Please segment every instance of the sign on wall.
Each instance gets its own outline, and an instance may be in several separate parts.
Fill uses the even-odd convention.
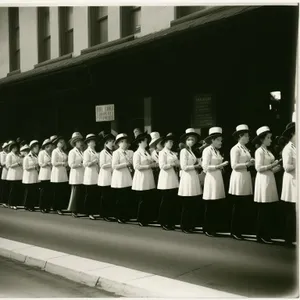
[[[192,112],[193,127],[197,128],[201,128],[210,127],[215,125],[215,119],[212,95],[210,94],[199,94],[194,97],[193,102],[193,114]]]
[[[114,104],[110,104],[108,105],[99,105],[95,107],[96,109],[96,122],[114,121],[115,117],[115,113]]]

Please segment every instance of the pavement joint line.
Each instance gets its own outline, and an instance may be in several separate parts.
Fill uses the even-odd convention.
[[[185,282],[161,276],[107,263],[52,250],[18,242],[0,237],[0,255],[10,259],[19,261],[27,265],[37,267],[45,271],[68,279],[79,283],[98,288],[114,293],[119,296],[132,297],[148,297],[197,298],[201,297],[210,298],[220,297],[225,298],[245,298],[240,295],[224,292],[214,289]],[[91,267],[95,263],[95,270]],[[8,257],[4,255],[9,253]],[[63,255],[57,256],[58,253]]]

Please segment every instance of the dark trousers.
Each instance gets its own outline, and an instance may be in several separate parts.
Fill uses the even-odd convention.
[[[42,181],[40,182],[39,197],[39,206],[40,210],[45,210],[49,211],[51,209],[53,194],[53,186],[49,180],[46,181]]]
[[[89,215],[95,215],[100,213],[100,200],[99,193],[98,195],[99,190],[97,185],[85,185],[85,201],[84,199],[85,212]]]
[[[219,200],[205,200],[205,207],[204,226],[204,231],[211,233],[215,233],[220,226],[220,221],[222,218],[222,200],[221,199]]]
[[[71,191],[69,203],[67,210],[73,213],[85,213],[85,186],[82,184],[78,184],[80,185],[71,185]]]
[[[266,238],[270,238],[272,234],[272,228],[274,224],[273,218],[277,203],[275,202],[271,202],[273,203],[257,203],[258,208],[257,219],[257,237]]]
[[[283,206],[284,210],[284,229],[283,234],[284,232],[284,238],[286,242],[291,243],[296,241],[296,203],[294,203],[282,201]]]
[[[103,186],[99,189],[101,189],[101,215],[103,218],[114,217],[116,213],[116,202],[114,197],[113,196],[113,192],[111,187],[109,186]]]
[[[1,203],[8,204],[9,195],[10,191],[10,182],[6,180],[1,180],[1,186],[2,184],[1,189]]]
[[[134,198],[132,198],[132,192],[131,187],[127,187],[125,188],[113,188],[113,191],[116,203],[116,218],[122,220],[128,221],[130,219],[131,213],[131,207],[133,206],[131,202],[134,202]]]
[[[166,225],[171,227],[175,225],[176,221],[176,211],[177,203],[178,195],[177,197],[178,189],[176,188],[174,189],[162,190],[160,191],[161,195],[161,199],[159,211],[159,219],[158,217],[159,222],[162,226]]]
[[[197,201],[199,200],[200,196],[191,196],[187,197],[180,197],[182,198],[182,202],[181,221],[181,229],[184,230],[190,230],[194,229],[196,222],[195,217],[196,219],[196,213]]]
[[[7,185],[8,191],[8,202],[5,202],[10,206],[22,206],[23,204],[23,195],[22,190],[23,192],[22,185],[22,181],[20,180],[16,180],[18,181],[7,181],[8,187]]]
[[[148,190],[144,191],[135,191],[138,200],[138,204],[137,221],[143,223],[143,224],[147,224],[151,221],[153,221],[153,212],[155,208],[156,204],[153,199],[153,194],[154,190]]]
[[[52,207],[54,211],[66,209],[68,205],[69,197],[69,187],[68,182],[60,182],[58,183],[51,183],[52,185],[53,190]]]
[[[24,184],[25,191],[24,194],[24,206],[25,208],[34,210],[35,206],[39,205],[38,204],[39,198],[39,185],[38,183],[34,183],[32,184]]]
[[[243,196],[231,195],[232,204],[233,204],[232,208],[231,227],[231,233],[236,235],[240,235],[244,233],[245,233],[247,222],[250,221],[251,208],[250,207],[252,200],[252,196]]]

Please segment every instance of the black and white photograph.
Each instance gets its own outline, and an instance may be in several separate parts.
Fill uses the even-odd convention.
[[[154,3],[96,1],[52,2],[34,1],[26,3],[0,3],[0,298],[246,298],[299,298],[298,256],[299,234],[298,138],[300,109],[298,104],[299,64],[298,54],[299,32],[299,3],[239,4],[198,2]]]

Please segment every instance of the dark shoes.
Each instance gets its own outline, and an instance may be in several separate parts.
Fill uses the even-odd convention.
[[[216,235],[216,233],[207,231],[204,231],[205,235],[209,237],[215,237]]]
[[[57,210],[58,215],[63,215],[62,211],[61,210]]]
[[[148,225],[147,223],[143,222],[138,222],[139,226],[144,227]]]
[[[238,240],[243,240],[243,238],[241,234],[233,234],[232,232],[231,236],[233,239]]]
[[[121,224],[125,224],[126,222],[126,220],[124,219],[118,219],[118,223]]]
[[[273,244],[273,242],[270,238],[264,237],[257,237],[257,241],[260,243],[267,244]]]
[[[89,219],[93,220],[97,220],[96,219],[93,215],[89,215]]]
[[[163,230],[170,231],[175,230],[175,226],[165,225],[161,225],[163,229]]]

